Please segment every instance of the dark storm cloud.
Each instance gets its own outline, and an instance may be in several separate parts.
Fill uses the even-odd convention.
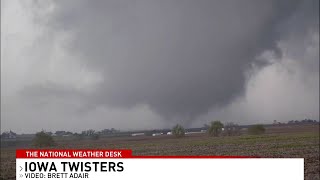
[[[301,4],[297,1],[267,1],[263,0],[229,1],[142,1],[101,1],[58,1],[55,14],[49,23],[57,30],[69,32],[72,34],[72,41],[67,45],[71,52],[81,56],[82,61],[92,70],[102,73],[105,81],[88,101],[92,105],[106,105],[114,107],[131,107],[141,104],[147,104],[156,112],[167,118],[174,117],[192,119],[214,107],[225,105],[244,92],[245,82],[245,71],[254,63],[259,63],[255,58],[264,51],[271,50],[282,55],[276,44],[280,38],[282,25]]]
[[[81,92],[78,90],[73,88],[63,87],[59,85],[51,83],[44,83],[42,84],[41,84],[29,86],[24,87],[20,94],[23,99],[21,99],[27,101],[31,104],[34,102],[41,102],[41,99],[46,99],[43,102],[48,104],[54,100],[64,100],[68,99],[69,101],[74,100],[83,101],[88,98],[86,93]]]
[[[99,130],[112,127],[122,129],[141,129],[168,128],[179,122],[186,127],[198,127],[211,120],[231,121],[239,124],[268,123],[275,119],[284,122],[289,120],[306,118],[319,119],[319,0],[297,1],[264,1],[254,0],[230,1],[150,0],[79,1],[23,0],[1,0],[1,130],[13,130],[19,132],[33,132],[43,129],[51,131],[58,130],[79,131],[90,128]]]
[[[286,22],[281,25],[282,32],[281,34],[282,40],[286,42],[290,48],[290,52],[286,51],[289,57],[293,59],[297,59],[301,67],[304,68],[305,72],[312,72],[319,73],[319,53],[312,53],[316,56],[311,57],[306,55],[306,47],[310,46],[309,42],[310,40],[305,38],[310,34],[319,34],[319,1],[303,1],[295,12]]]

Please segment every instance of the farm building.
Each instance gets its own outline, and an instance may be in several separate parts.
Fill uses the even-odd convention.
[[[152,136],[158,136],[163,135],[163,133],[153,133]]]
[[[144,136],[146,134],[144,133],[135,133],[131,134],[131,136]]]

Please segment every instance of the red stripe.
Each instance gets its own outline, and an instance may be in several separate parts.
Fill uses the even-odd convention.
[[[129,158],[138,159],[169,159],[213,159],[211,158],[220,159],[233,159],[250,158],[256,158],[258,157],[242,156],[133,156]]]
[[[219,159],[252,158],[258,158],[251,156],[157,156],[153,155],[147,156],[136,156],[132,155],[132,150],[114,149],[107,150],[95,149],[17,149],[16,152],[16,158],[122,158],[145,159],[200,159]]]
[[[16,151],[16,158],[125,158],[132,157],[132,150],[127,150],[115,149],[109,150],[89,149],[79,149],[73,150],[67,149],[69,150],[57,149],[19,149],[17,150]]]

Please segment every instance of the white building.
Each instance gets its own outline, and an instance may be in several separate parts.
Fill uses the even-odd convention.
[[[131,136],[144,136],[146,134],[144,133],[135,133],[131,134]]]

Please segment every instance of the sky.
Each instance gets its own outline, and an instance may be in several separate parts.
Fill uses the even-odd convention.
[[[62,1],[40,0],[1,0],[1,131],[12,130],[19,133],[31,133],[43,130],[49,131],[64,130],[76,132],[88,129],[101,130],[107,128],[114,128],[122,130],[133,130],[171,128],[178,123],[186,127],[199,127],[214,120],[219,120],[224,123],[230,122],[241,124],[271,123],[275,120],[283,122],[308,118],[319,120],[319,0],[313,0],[268,0],[219,0],[215,1],[205,0],[114,0],[104,1],[74,0]]]

